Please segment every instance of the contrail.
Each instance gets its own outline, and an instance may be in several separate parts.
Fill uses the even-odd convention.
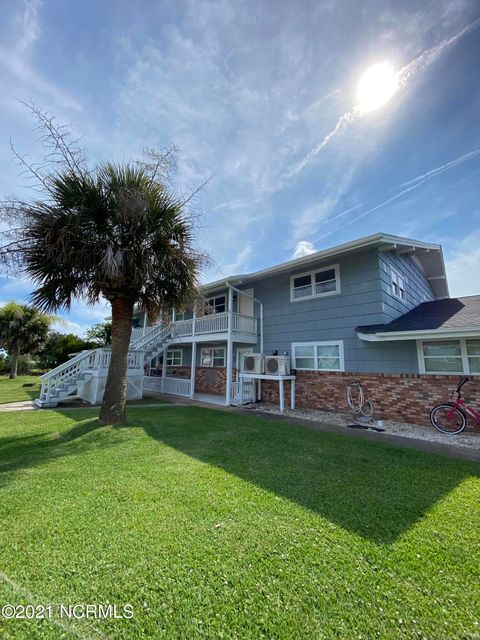
[[[435,46],[426,50],[415,59],[398,71],[397,75],[399,84],[399,89],[405,87],[412,78],[418,73],[429,67],[443,52],[447,48],[454,44],[465,35],[480,26],[480,17],[467,25],[459,32]],[[301,160],[290,167],[285,174],[287,178],[293,177],[300,173],[303,169],[311,160],[317,156],[319,152],[331,143],[337,136],[345,131],[349,125],[360,117],[361,113],[357,108],[352,111],[345,112],[339,119],[335,127]]]
[[[287,171],[286,175],[287,179],[293,177],[302,171],[305,166],[325,147],[340,133],[344,131],[350,123],[354,121],[358,115],[355,111],[344,113],[339,119],[334,129],[325,136],[322,141],[315,146],[302,160],[295,164]]]
[[[445,164],[431,170],[413,179],[400,184],[397,188],[407,187],[418,182],[422,182],[429,178],[444,172],[468,160],[480,155],[480,147],[455,159]]]
[[[463,155],[445,164],[431,170],[409,181],[400,184],[398,188],[405,187],[399,193],[367,210],[358,215],[345,223],[345,227],[372,213],[419,187],[427,181],[435,176],[459,165],[471,159],[480,155],[480,147],[470,152]],[[336,215],[331,218],[327,218],[324,222],[329,222],[345,214],[345,212]],[[332,230],[317,239],[329,236],[335,230]]]
[[[432,64],[441,54],[444,50],[454,44],[465,35],[477,28],[480,24],[480,17],[465,26],[461,31],[451,37],[442,41],[438,45],[426,50],[414,60],[402,68],[398,73],[399,83],[401,87],[405,86],[412,77]]]

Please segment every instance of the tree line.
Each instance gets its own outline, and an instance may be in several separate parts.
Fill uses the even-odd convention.
[[[4,350],[0,357],[0,372],[8,373],[11,380],[19,374],[44,372],[64,363],[73,355],[82,351],[109,345],[111,341],[111,322],[93,324],[86,332],[84,338],[72,333],[65,334],[52,329],[52,325],[59,319],[54,316],[48,315],[31,305],[21,304],[12,301],[0,307],[0,349]]]

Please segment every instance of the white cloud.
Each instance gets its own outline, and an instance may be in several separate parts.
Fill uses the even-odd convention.
[[[316,252],[316,250],[312,242],[306,241],[300,241],[295,245],[295,249],[292,258],[294,259],[306,256]]]
[[[243,249],[238,253],[234,261],[224,266],[221,271],[225,276],[238,274],[241,271],[245,271],[247,267],[252,254],[252,248],[253,248],[251,243],[247,243]]]
[[[11,101],[13,97],[20,98],[32,98],[41,101],[51,109],[73,111],[77,112],[81,111],[82,107],[78,100],[56,84],[48,79],[35,68],[35,46],[41,36],[40,12],[41,4],[38,0],[24,0],[13,15],[11,42],[4,43],[0,48],[0,72],[0,89],[3,84],[5,88],[1,91],[3,105],[7,106],[7,100]]]
[[[449,256],[446,260],[446,270],[449,284],[450,294],[453,297],[473,295],[480,295],[480,231],[459,244],[451,252]]]

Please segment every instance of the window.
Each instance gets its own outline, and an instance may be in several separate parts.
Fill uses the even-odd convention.
[[[459,339],[455,340],[433,341],[418,342],[419,368],[421,373],[454,374],[480,374],[480,339]]]
[[[469,373],[474,374],[480,374],[480,338],[475,340],[466,340],[466,346],[467,356],[469,368]]]
[[[182,366],[183,358],[183,351],[180,349],[168,350],[166,357],[166,366]],[[163,365],[163,353],[156,358],[157,366],[160,367]]]
[[[200,365],[204,367],[225,367],[225,347],[219,348],[202,348],[201,351],[200,361]]]
[[[213,313],[222,313],[226,311],[226,295],[214,297],[205,299],[204,308],[204,312],[206,316]]]
[[[391,278],[392,294],[396,297],[402,300],[405,300],[406,296],[405,278],[395,271],[396,270],[391,269]]]
[[[313,271],[292,276],[290,280],[291,292],[291,301],[297,301],[340,293],[339,265],[337,264]]]
[[[343,342],[339,341],[329,341],[327,342],[305,343],[292,343],[293,369],[304,370],[333,371],[344,371]]]
[[[167,351],[166,362],[167,366],[180,366],[182,365],[183,355],[183,351],[181,350],[169,350]]]

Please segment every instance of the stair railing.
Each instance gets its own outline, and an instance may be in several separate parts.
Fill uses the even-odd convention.
[[[169,325],[166,326],[162,325],[156,325],[155,327],[143,336],[137,339],[131,343],[130,348],[132,350],[146,350],[151,344],[160,342],[161,344],[172,332],[172,327]]]
[[[61,385],[77,378],[81,371],[87,369],[96,369],[100,367],[102,354],[102,349],[96,349],[92,350],[84,351],[66,362],[53,369],[40,377],[41,383],[40,401],[45,402],[49,402],[55,390]]]

